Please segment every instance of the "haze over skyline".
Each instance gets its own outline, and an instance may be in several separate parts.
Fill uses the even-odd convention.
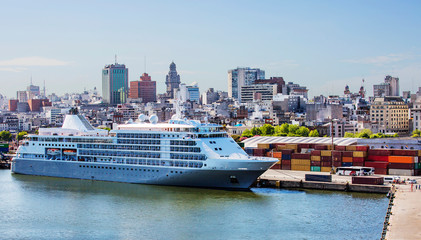
[[[183,83],[198,82],[201,92],[211,87],[227,92],[227,71],[239,66],[265,69],[266,78],[277,76],[308,87],[310,96],[325,94],[342,94],[346,83],[352,92],[357,92],[364,77],[367,94],[372,96],[372,85],[382,82],[386,74],[400,78],[400,91],[409,90],[414,93],[421,85],[421,17],[419,13],[421,3],[414,1],[356,1],[348,2],[326,1],[228,1],[197,2],[193,1],[75,1],[67,2],[45,1],[27,1],[11,2],[2,3],[3,12],[0,16],[2,34],[0,49],[0,94],[16,98],[16,91],[25,90],[32,75],[33,83],[42,87],[45,79],[48,94],[54,93],[59,94],[77,92],[96,87],[101,90],[101,70],[105,65],[114,63],[114,54],[118,55],[118,62],[129,68],[129,81],[137,80],[144,71],[144,59],[146,55],[146,71],[157,84],[157,93],[165,92],[165,76],[168,72],[171,61],[175,62]]]

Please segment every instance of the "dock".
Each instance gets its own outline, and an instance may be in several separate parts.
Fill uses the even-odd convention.
[[[312,174],[329,175],[329,173],[319,173],[303,171],[276,170],[270,169],[257,179],[256,187],[261,187],[284,188],[295,189],[293,188],[302,189],[327,190],[338,191],[359,192],[372,193],[387,194],[391,188],[391,184],[383,185],[370,185],[352,184],[352,176],[344,176],[332,175],[332,182],[321,182],[305,181],[305,174]]]

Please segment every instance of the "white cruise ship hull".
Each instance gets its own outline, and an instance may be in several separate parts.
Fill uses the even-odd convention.
[[[246,189],[250,187],[258,177],[274,164],[274,160],[257,160],[209,159],[206,162],[210,165],[206,168],[193,168],[150,166],[139,165],[117,164],[91,162],[69,161],[62,161],[31,159],[26,158],[22,159],[15,157],[12,162],[12,172],[18,174],[46,176],[107,181],[132,183],[162,185],[217,188],[240,189]]]

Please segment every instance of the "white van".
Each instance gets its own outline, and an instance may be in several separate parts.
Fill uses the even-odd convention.
[[[395,179],[396,182],[400,180],[400,177],[396,176],[386,176],[388,177],[384,177],[384,183],[393,183]]]

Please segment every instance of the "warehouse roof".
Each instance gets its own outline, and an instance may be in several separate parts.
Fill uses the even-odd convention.
[[[262,136],[254,136],[256,137],[249,138],[241,142],[245,143],[245,147],[257,147],[257,143],[276,143],[297,144],[325,144],[327,145],[332,144],[332,138],[325,137],[282,137]],[[358,138],[333,138],[334,145],[348,146],[349,145],[356,145]]]

